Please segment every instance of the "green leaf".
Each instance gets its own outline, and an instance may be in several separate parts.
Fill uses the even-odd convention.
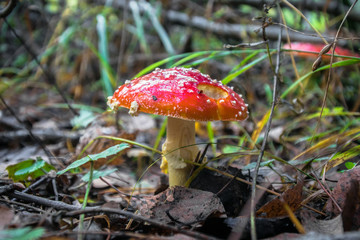
[[[94,112],[97,113],[102,113],[105,111],[102,109],[97,107],[85,105],[83,104],[71,104],[72,108],[77,109]],[[61,108],[68,109],[68,105],[64,103],[51,103],[44,105],[40,105],[43,107]]]
[[[242,170],[247,170],[254,169],[256,166],[256,162],[253,162],[249,164],[242,168]],[[260,163],[261,168],[262,167],[265,166],[267,166],[275,161],[274,159],[270,159],[272,160],[265,161]]]
[[[9,165],[6,169],[8,172],[9,178],[16,182],[21,181],[25,181],[29,178],[33,179],[37,179],[36,178],[44,175],[51,170],[55,170],[55,168],[51,165],[46,162],[43,159],[39,158],[36,160],[32,159],[28,159],[19,163],[13,165]]]
[[[27,227],[23,228],[9,229],[0,231],[0,239],[13,240],[32,240],[39,239],[45,232],[46,231],[42,228],[36,228],[32,229],[31,227]]]
[[[116,169],[110,169],[102,171],[94,170],[93,173],[92,180],[99,179],[97,178],[103,177],[109,175],[114,172],[118,170]],[[88,182],[90,179],[90,172],[89,172],[83,176],[82,179],[84,182]]]
[[[352,162],[345,162],[345,166],[348,170],[353,169],[356,165],[356,163]]]
[[[109,148],[97,154],[92,154],[75,161],[66,168],[63,170],[58,172],[57,174],[60,175],[72,169],[77,168],[91,161],[95,161],[99,159],[108,157],[109,156],[117,154],[123,150],[130,147],[130,145],[126,143],[122,143],[117,145],[116,145]]]
[[[71,123],[75,129],[84,128],[89,124],[94,121],[94,120],[96,117],[92,111],[81,109],[79,115],[74,117],[71,121]]]

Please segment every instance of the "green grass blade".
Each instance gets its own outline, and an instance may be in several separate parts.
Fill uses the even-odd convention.
[[[167,122],[167,118],[166,118],[161,125],[160,129],[156,137],[156,139],[153,147],[154,149],[158,149],[160,142],[163,136],[165,136],[166,132]],[[154,154],[154,153],[155,152],[151,153]]]
[[[170,55],[174,55],[175,53],[175,49],[174,49],[169,37],[162,25],[160,23],[158,19],[152,6],[147,2],[143,2],[143,6],[145,7],[145,11],[147,12],[147,16],[149,17],[151,22],[153,25],[159,36],[161,41],[163,44],[166,50]]]
[[[192,53],[185,53],[183,54],[182,54],[171,56],[160,61],[154,63],[150,65],[142,70],[137,74],[132,78],[137,78],[155,69],[156,68],[161,66],[176,59],[180,58],[185,57],[191,54]]]
[[[103,113],[104,111],[105,110],[97,107],[96,107],[83,104],[71,104],[72,108],[82,110],[90,111],[96,113]],[[68,108],[68,105],[63,103],[48,103],[50,104],[40,105],[42,107],[61,108],[66,109]]]
[[[208,135],[210,142],[214,144],[211,144],[212,150],[214,155],[216,155],[216,143],[214,135],[214,133],[211,122],[209,122],[211,121],[207,122],[207,129]]]
[[[189,61],[193,59],[204,55],[207,54],[211,53],[211,51],[199,51],[201,52],[197,52],[191,53],[187,56],[173,64],[171,67],[173,67],[181,65],[184,63]]]
[[[239,76],[241,74],[248,70],[257,64],[266,59],[267,59],[268,55],[264,54],[264,55],[251,62],[243,67],[239,70],[231,74],[230,74],[222,80],[222,82],[225,86],[227,84],[235,78]]]
[[[262,52],[261,50],[257,50],[255,51],[254,51],[247,56],[236,66],[232,69],[230,73],[233,73],[239,69],[244,65],[251,59],[261,52]]]
[[[343,163],[348,160],[353,158],[359,156],[360,152],[360,145],[355,146],[343,152],[337,153],[331,158],[327,164],[326,169],[328,170]]]
[[[156,68],[173,61],[176,59],[181,59],[170,66],[173,67],[181,65],[195,58],[202,56],[209,55],[208,57],[205,57],[197,60],[186,65],[183,65],[183,67],[190,67],[198,65],[204,62],[212,59],[219,58],[231,55],[238,54],[248,53],[250,54],[254,52],[254,50],[241,50],[231,51],[225,50],[227,51],[205,51],[186,53],[181,54],[172,56],[169,57],[154,63],[145,68],[133,77],[135,78],[139,77],[155,69]],[[259,52],[263,52],[266,50],[260,49],[262,50],[258,50]]]
[[[136,34],[139,40],[141,48],[142,48],[146,55],[152,54],[146,40],[145,33],[143,25],[143,20],[140,15],[140,11],[138,3],[135,1],[130,1],[129,6],[132,12],[132,15],[134,19],[136,27]]]
[[[284,98],[293,90],[303,81],[309,77],[313,74],[330,68],[330,64],[319,68],[317,70],[309,72],[297,80],[290,86],[285,90],[281,96],[281,98]],[[350,60],[345,60],[333,63],[332,66],[334,68],[347,66],[352,65],[359,63],[360,63],[360,59],[348,59]]]
[[[84,42],[92,51],[98,58],[100,62],[102,70],[103,72],[104,70],[107,76],[110,81],[111,84],[114,88],[116,85],[116,84],[114,76],[115,76],[112,71],[111,67],[109,64],[109,62],[104,59],[99,53],[95,47],[88,39],[84,39]],[[110,95],[107,96],[111,96],[113,94],[112,90]]]
[[[108,44],[106,28],[106,20],[104,16],[100,14],[96,16],[97,22],[97,26],[96,26],[99,39],[98,47],[101,58],[102,59],[106,62],[106,65],[109,65]],[[113,89],[110,78],[107,71],[102,66],[101,71],[101,78],[104,91],[107,97],[113,94]]]

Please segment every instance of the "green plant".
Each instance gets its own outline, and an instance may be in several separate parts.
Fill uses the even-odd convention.
[[[33,180],[48,173],[50,171],[55,169],[54,167],[43,160],[42,158],[38,157],[36,160],[32,159],[28,159],[24,161],[20,162],[16,164],[7,166],[6,170],[8,171],[9,178],[10,178],[15,182],[23,181],[26,182],[31,179]]]

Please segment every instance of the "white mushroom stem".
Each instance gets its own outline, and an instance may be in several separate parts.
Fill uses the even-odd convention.
[[[195,144],[195,121],[189,121],[181,119],[176,118],[168,117],[167,130],[167,137],[165,142],[162,147],[163,154],[166,159],[168,163],[169,183],[170,187],[175,186],[184,186],[190,174],[192,168],[192,164],[186,164],[183,160],[194,161],[198,152],[198,148]]]

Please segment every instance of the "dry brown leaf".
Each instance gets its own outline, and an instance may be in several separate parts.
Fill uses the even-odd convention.
[[[1,218],[0,219],[0,230],[2,230],[6,228],[11,222],[14,216],[14,212],[11,209],[4,205],[0,205],[0,214]]]
[[[290,208],[293,212],[300,208],[301,207],[303,182],[299,182],[296,186],[292,188],[287,190],[279,197],[274,199],[267,203],[259,209],[256,213],[258,217],[272,218],[276,217],[287,216],[288,214],[285,209],[284,206],[284,202],[287,203]]]

